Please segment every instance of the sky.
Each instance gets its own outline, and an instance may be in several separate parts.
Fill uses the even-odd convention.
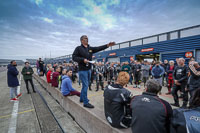
[[[92,46],[99,46],[114,41],[118,43],[135,39],[161,33],[200,24],[200,0],[1,0],[0,5],[0,59],[18,59],[22,60],[29,59],[35,59],[40,57],[45,58],[50,58],[72,54],[75,48],[80,45],[80,35],[87,35],[89,39],[89,44]]]

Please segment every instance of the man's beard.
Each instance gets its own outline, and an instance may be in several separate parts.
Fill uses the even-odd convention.
[[[17,64],[12,65],[15,66],[17,66]]]

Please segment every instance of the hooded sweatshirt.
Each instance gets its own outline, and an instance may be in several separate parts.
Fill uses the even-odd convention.
[[[10,64],[6,67],[8,68],[7,75],[7,82],[9,87],[15,87],[19,86],[19,82],[17,76],[19,72],[18,71],[16,67]]]
[[[70,78],[66,75],[65,74],[62,78],[61,91],[61,92],[64,96],[69,94],[71,91],[75,91],[75,90],[72,86],[72,82]]]

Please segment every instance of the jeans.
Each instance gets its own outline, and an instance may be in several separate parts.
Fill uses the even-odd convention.
[[[10,87],[10,97],[11,99],[15,97],[13,95],[14,93],[16,97],[18,95],[17,92],[17,87]]]
[[[88,98],[87,97],[87,93],[88,87],[90,83],[91,74],[91,70],[88,70],[84,71],[79,71],[79,77],[82,83],[81,95],[80,96],[80,101],[83,101],[84,105],[88,104],[89,102]]]
[[[162,77],[158,78],[154,78],[154,80],[158,82],[161,87],[162,85]]]

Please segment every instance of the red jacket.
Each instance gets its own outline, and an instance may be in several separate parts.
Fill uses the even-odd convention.
[[[52,78],[51,82],[53,87],[58,87],[58,78],[60,74],[58,73],[60,72],[54,72],[52,76]]]
[[[47,73],[46,79],[47,77],[47,83],[51,83],[51,75],[52,71],[49,70]]]

